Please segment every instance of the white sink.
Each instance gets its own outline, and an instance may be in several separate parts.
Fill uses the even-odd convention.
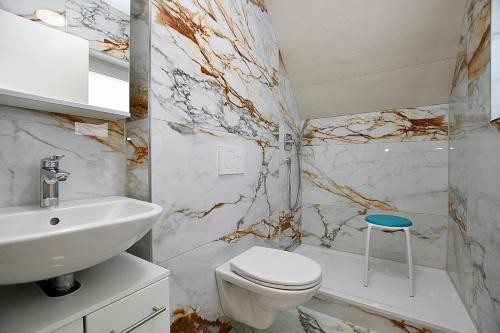
[[[145,235],[162,212],[162,208],[155,204],[122,197],[107,197],[63,202],[56,208],[41,208],[37,206],[21,206],[0,209],[0,285],[22,283],[42,280],[82,270],[104,261],[124,251]]]

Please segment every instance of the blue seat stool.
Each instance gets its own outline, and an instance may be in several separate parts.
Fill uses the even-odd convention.
[[[373,214],[365,217],[365,221],[368,225],[366,242],[365,255],[364,285],[363,286],[368,287],[368,275],[370,251],[370,241],[372,228],[376,228],[384,230],[389,230],[393,231],[402,230],[405,232],[407,249],[409,278],[410,286],[410,297],[414,297],[413,279],[412,256],[412,252],[410,236],[410,229],[413,225],[412,221],[406,218],[392,215],[380,214]]]

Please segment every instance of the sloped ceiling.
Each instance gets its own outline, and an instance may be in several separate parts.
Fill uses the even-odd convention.
[[[411,107],[443,103],[448,101],[466,0],[267,0],[267,5],[279,44],[286,69],[293,86],[301,114],[305,118],[315,118],[358,113],[401,107]]]

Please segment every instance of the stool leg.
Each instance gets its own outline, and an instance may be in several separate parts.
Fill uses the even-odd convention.
[[[405,228],[406,240],[407,245],[408,265],[410,288],[410,297],[413,297],[414,295],[413,275],[412,258],[412,249],[410,237],[410,232],[409,228]]]
[[[372,230],[372,228],[370,224],[367,229],[366,241],[365,254],[365,258],[364,277],[364,286],[367,287],[368,285],[368,268],[369,264],[370,248],[371,228]]]

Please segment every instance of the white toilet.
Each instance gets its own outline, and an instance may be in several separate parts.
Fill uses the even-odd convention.
[[[268,248],[255,246],[224,263],[216,269],[216,278],[219,295],[223,311],[227,316],[257,329],[266,329],[272,324],[279,312],[298,306],[313,297],[320,287],[322,270],[320,265],[313,260],[295,253]]]

